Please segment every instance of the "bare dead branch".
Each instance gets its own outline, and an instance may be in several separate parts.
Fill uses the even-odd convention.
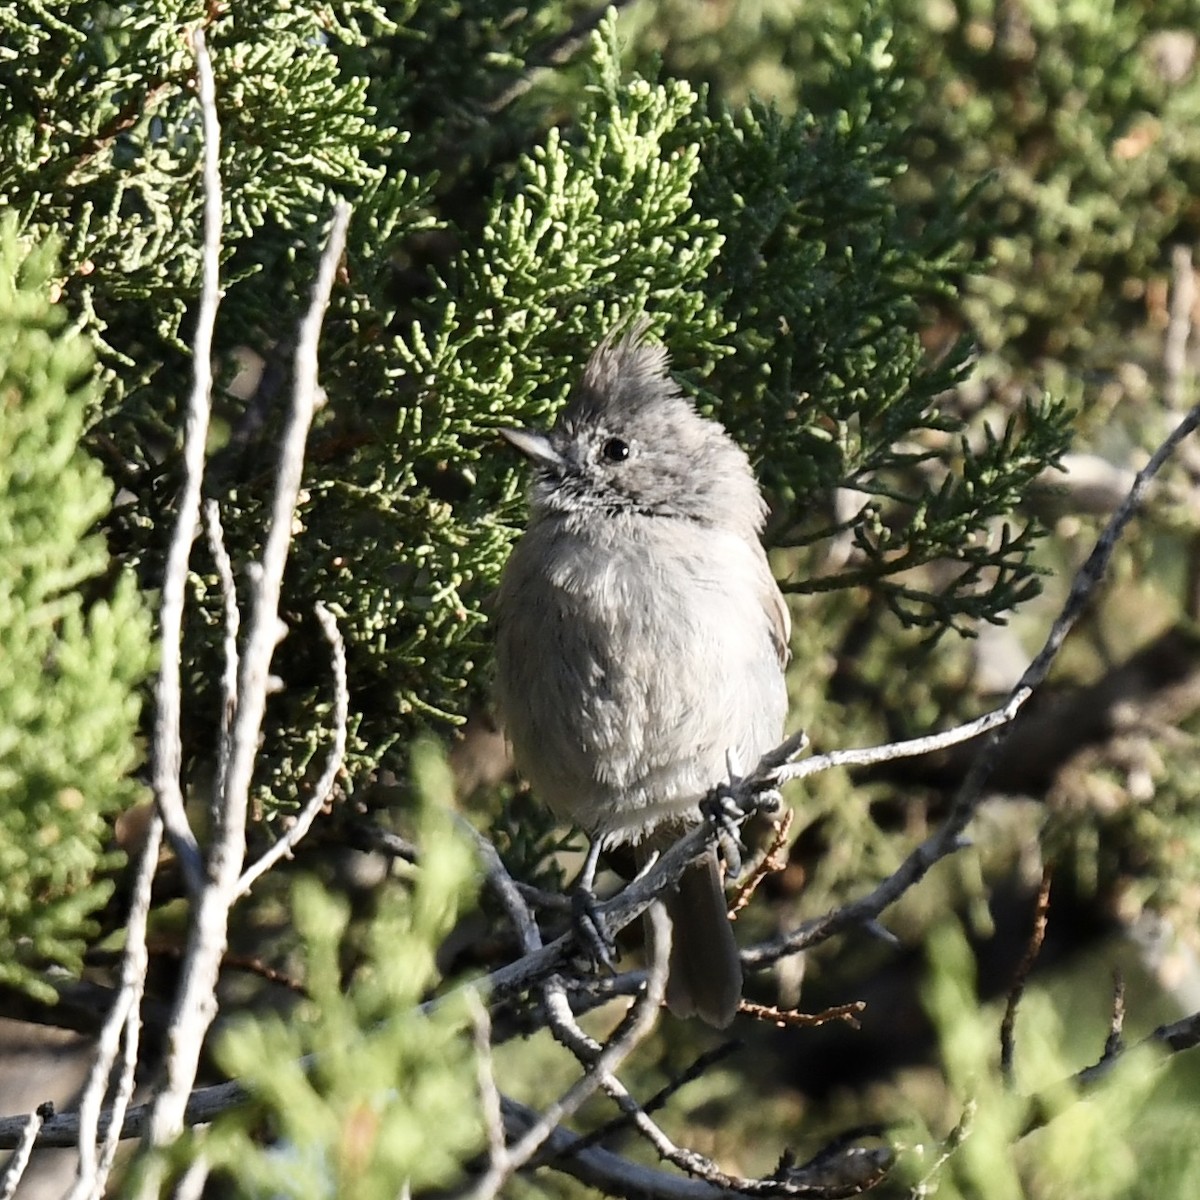
[[[208,1124],[221,1114],[246,1103],[250,1097],[244,1086],[237,1080],[194,1090],[186,1099],[183,1123],[188,1126]],[[78,1111],[50,1115],[44,1121],[36,1139],[37,1147],[74,1147],[79,1140],[80,1118]],[[142,1137],[147,1130],[153,1106],[152,1101],[128,1109],[119,1126],[113,1122],[111,1110],[102,1110],[98,1124],[98,1135],[105,1136],[111,1127],[119,1130],[119,1141]],[[0,1149],[12,1149],[18,1145],[27,1117],[0,1118]]]
[[[1000,1028],[1000,1067],[1003,1080],[1010,1087],[1013,1082],[1013,1061],[1015,1042],[1014,1034],[1016,1015],[1031,972],[1039,955],[1044,941],[1048,920],[1052,875],[1052,869],[1048,863],[1044,868],[1036,899],[1033,925],[1025,951],[1015,973],[1007,997],[1005,1011]]]
[[[524,896],[509,873],[492,843],[464,819],[459,818],[457,824],[472,842],[483,863],[487,883],[505,908],[516,932],[523,954],[529,954],[541,950],[543,945],[541,932]]]
[[[188,1164],[181,1177],[174,1187],[171,1200],[202,1200],[204,1189],[211,1171],[211,1165],[206,1154],[201,1151],[195,1154]]]
[[[626,1121],[666,1160],[687,1170],[686,1163],[699,1164],[717,1174],[721,1173],[716,1165],[696,1152],[677,1147],[615,1075],[610,1072],[599,1081],[604,1091],[617,1105]],[[543,990],[543,998],[550,1028],[557,1041],[571,1051],[587,1071],[594,1071],[602,1049],[578,1024],[560,980],[552,978]],[[657,940],[653,940],[657,954],[661,955]]]
[[[158,867],[163,831],[162,818],[157,815],[150,821],[135,879],[126,928],[126,942],[122,958],[119,989],[100,1035],[97,1051],[79,1107],[80,1122],[78,1144],[79,1162],[75,1181],[67,1200],[97,1200],[103,1193],[114,1160],[118,1142],[116,1135],[133,1092],[141,1028],[140,1010],[148,965],[146,935],[154,877]],[[123,1047],[121,1071],[109,1112],[110,1125],[97,1157],[97,1143],[99,1119],[118,1051]]]
[[[20,1132],[14,1148],[14,1152],[0,1177],[0,1200],[12,1200],[16,1193],[16,1189],[27,1167],[39,1133],[46,1119],[53,1114],[53,1105],[46,1104],[24,1117],[18,1119]]]
[[[181,782],[181,674],[182,626],[189,558],[198,527],[212,389],[212,339],[221,295],[219,277],[223,214],[219,167],[220,131],[215,102],[215,84],[202,28],[192,34],[203,130],[204,238],[202,252],[202,290],[193,347],[193,384],[186,416],[183,453],[184,478],[165,568],[159,613],[161,657],[155,692],[156,716],[152,753],[153,789],[168,837],[178,858],[190,894],[197,895],[204,885],[200,851],[185,811]]]
[[[859,1019],[866,1008],[866,1002],[858,1001],[830,1007],[817,1013],[808,1013],[759,1004],[744,1000],[740,1003],[738,1011],[758,1020],[771,1023],[780,1028],[791,1027],[816,1027],[835,1021],[842,1021],[857,1029],[861,1026]]]
[[[830,1176],[830,1163],[823,1160],[813,1174],[805,1175],[806,1167],[793,1168],[786,1154],[778,1174],[768,1179],[751,1179],[729,1175],[710,1159],[694,1150],[677,1146],[610,1070],[600,1081],[601,1087],[617,1105],[626,1120],[655,1150],[662,1158],[694,1177],[729,1192],[769,1196],[796,1196],[829,1198],[856,1194],[881,1177],[891,1160],[890,1150],[878,1152],[880,1158],[858,1146],[846,1152],[844,1175]],[[543,991],[550,1028],[558,1041],[572,1051],[588,1072],[595,1071],[601,1047],[578,1026],[560,982],[553,978]],[[870,1156],[871,1168],[864,1174],[862,1166]]]
[[[737,1039],[730,1039],[698,1056],[684,1071],[675,1076],[661,1089],[641,1104],[641,1111],[650,1116],[665,1106],[668,1101],[688,1084],[699,1078],[712,1067],[743,1047],[743,1043]],[[583,1147],[602,1144],[632,1128],[632,1123],[628,1115],[622,1114],[583,1137],[580,1142]]]
[[[1159,1045],[1173,1053],[1180,1052],[1200,1045],[1200,1013],[1195,1013],[1173,1023],[1160,1026],[1144,1040],[1149,1043]]]
[[[706,825],[698,825],[661,855],[653,867],[614,896],[597,906],[597,914],[610,934],[617,932],[641,915],[661,893],[676,882],[691,863],[704,855],[715,832]],[[487,994],[494,997],[521,992],[540,983],[562,967],[575,948],[575,933],[571,931],[491,973],[481,982]]]
[[[936,1189],[935,1182],[945,1165],[964,1143],[970,1135],[978,1109],[978,1102],[972,1098],[966,1104],[956,1124],[942,1143],[939,1154],[925,1174],[911,1191],[910,1196],[917,1197],[933,1194]]]
[[[222,597],[225,629],[224,648],[224,662],[221,681],[221,715],[218,746],[218,765],[211,803],[215,824],[217,807],[226,787],[231,726],[236,712],[239,659],[238,639],[240,624],[240,610],[238,605],[232,564],[226,548],[218,503],[212,499],[205,501],[203,508],[208,545],[217,571]]]
[[[410,840],[382,827],[371,821],[352,819],[345,822],[340,831],[346,843],[355,849],[383,854],[415,864],[419,858],[419,848]]]
[[[1026,1119],[1021,1132],[1021,1137],[1046,1125],[1065,1108],[1102,1083],[1130,1053],[1153,1051],[1169,1056],[1200,1046],[1200,1011],[1172,1023],[1160,1026],[1131,1047],[1124,1043],[1120,1032],[1124,1015],[1124,988],[1121,982],[1114,998],[1114,1010],[1106,1045],[1099,1060],[1064,1081],[1029,1097],[1026,1102]]]
[[[1182,410],[1185,401],[1186,385],[1187,351],[1192,332],[1193,313],[1196,305],[1196,278],[1191,249],[1185,245],[1175,245],[1171,254],[1173,282],[1168,321],[1163,347],[1164,398],[1169,408],[1177,412]]]
[[[617,1104],[623,1114],[615,1124],[635,1126],[659,1148],[669,1147],[672,1152],[686,1156],[694,1152],[676,1149],[650,1117],[655,1102],[641,1107],[611,1070],[600,1073],[604,1048],[581,1029],[573,1013],[562,982],[557,975],[551,975],[542,988],[544,1009],[549,1026],[557,1040],[575,1054],[585,1071],[585,1079],[592,1077]],[[486,879],[507,909],[526,955],[537,952],[542,946],[541,935],[525,897],[504,866],[495,848],[473,828],[462,822],[476,846],[485,865]],[[656,933],[654,940],[656,963],[642,985],[649,992],[654,971],[665,973],[670,948],[662,944],[661,934]],[[656,1099],[660,1106],[686,1079],[662,1091]],[[471,1195],[476,1195],[487,1180],[481,1180]],[[593,1139],[585,1139],[577,1149],[585,1149]],[[494,1179],[499,1173],[491,1168],[488,1174]],[[614,1041],[623,1035],[618,1029]],[[727,1043],[724,1053],[735,1043]],[[659,906],[650,910],[658,914]],[[538,1161],[547,1160],[543,1153]]]
[[[923,753],[975,737],[1011,719],[1020,704],[1011,703],[970,723],[942,733],[882,747],[835,752],[796,764],[790,760],[808,745],[805,733],[794,734],[764,756],[750,773],[737,779],[723,789],[746,812],[754,811],[759,797],[784,779],[795,778],[798,767],[806,775],[838,765],[859,765]],[[659,858],[654,867],[604,903],[597,910],[610,934],[617,932],[637,918],[658,895],[677,882],[688,866],[704,854],[715,833],[703,823],[690,831]],[[522,958],[491,973],[485,981],[489,996],[520,991],[538,984],[561,966],[573,946],[574,935],[568,932],[549,944],[525,953]],[[742,954],[744,964],[760,966],[759,959]],[[863,922],[876,916],[881,907],[859,919]],[[792,951],[782,950],[775,958]]]
[[[1113,996],[1108,1037],[1105,1044],[1104,1057],[1110,1057],[1120,1053],[1124,1047],[1123,1034],[1125,1015],[1125,983],[1122,971],[1117,966],[1113,973]]]
[[[569,894],[551,891],[525,883],[519,880],[515,880],[515,885],[522,896],[533,908],[568,914],[573,911],[573,902]]]
[[[215,878],[228,880],[228,887],[236,886],[245,852],[245,821],[259,734],[269,689],[269,669],[280,634],[278,608],[283,575],[292,536],[292,525],[301,483],[305,445],[318,397],[318,345],[322,323],[330,298],[335,274],[343,253],[349,218],[349,207],[340,201],[335,210],[308,312],[302,324],[295,356],[295,376],[292,407],[283,437],[269,527],[261,565],[255,572],[250,621],[239,673],[237,715],[231,731],[229,772],[223,808],[221,838],[214,847],[212,871]]]
[[[579,1027],[560,979],[555,975],[548,978],[542,989],[543,1003],[548,1023],[557,1040],[575,1054],[586,1072],[581,1082],[592,1091],[598,1086],[617,1102],[627,1120],[639,1119],[651,1125],[662,1140],[667,1140],[615,1076],[615,1065],[605,1065],[606,1050]],[[507,907],[526,953],[536,952],[541,945],[541,936],[525,898],[515,884],[492,845],[471,828],[486,867],[488,881]],[[632,1037],[643,1020],[650,1024],[658,1018],[655,1010],[662,1002],[669,952],[669,924],[659,904],[651,909],[656,926],[654,939],[655,960],[644,984],[644,1008],[633,1007],[610,1041],[610,1047]],[[493,1167],[472,1191],[471,1195],[492,1194],[480,1190],[493,1185],[502,1174]],[[539,1130],[545,1143],[553,1142],[556,1130],[547,1130],[544,1113],[540,1123],[529,1128]],[[528,1131],[518,1144],[524,1146]],[[656,993],[657,997],[653,1008],[649,1005]]]
[[[332,664],[335,687],[334,744],[329,753],[324,770],[304,808],[281,838],[242,874],[236,885],[236,896],[240,898],[249,892],[254,883],[281,860],[289,855],[308,832],[316,818],[328,801],[345,756],[349,707],[345,645],[333,614],[319,602],[315,607],[316,614],[332,650]]]
[[[635,1163],[604,1148],[585,1146],[583,1138],[560,1127],[552,1132],[543,1149],[543,1159],[553,1158],[554,1166],[607,1196],[631,1200],[728,1200],[728,1191],[702,1180],[685,1177]],[[503,1101],[503,1113],[509,1138],[516,1141],[537,1119],[537,1111],[506,1096]]]
[[[802,779],[834,767],[847,766],[865,766],[932,753],[978,737],[1011,722],[1024,699],[1016,701],[1011,697],[1005,705],[970,721],[939,733],[873,747],[836,750],[798,762],[782,765],[777,772],[780,782]]]
[[[477,1081],[488,1146],[488,1173],[504,1171],[507,1160],[507,1151],[500,1096],[496,1083],[492,1060],[490,1015],[476,991],[469,991],[467,995],[468,1007],[472,1022],[476,1057]]]

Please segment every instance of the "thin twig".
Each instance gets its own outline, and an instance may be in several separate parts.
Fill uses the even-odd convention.
[[[742,1048],[744,1043],[737,1039],[730,1039],[698,1056],[686,1069],[670,1079],[660,1090],[641,1104],[641,1109],[646,1115],[651,1115],[665,1106],[669,1100],[690,1083],[699,1078],[715,1065]],[[581,1148],[605,1143],[633,1126],[628,1115],[622,1114],[588,1134],[581,1139]]]
[[[784,811],[781,819],[776,823],[771,843],[747,878],[738,888],[728,912],[729,920],[735,920],[740,912],[748,906],[761,883],[770,875],[784,870],[788,862],[788,836],[795,819],[795,809],[788,808]]]
[[[98,1040],[97,1054],[80,1102],[79,1159],[76,1178],[67,1200],[92,1200],[102,1195],[115,1157],[118,1140],[116,1134],[133,1092],[141,1028],[140,1009],[149,961],[146,940],[154,877],[158,867],[163,831],[162,819],[157,814],[150,820],[134,883],[126,929],[126,942],[122,958],[120,986]],[[123,1044],[121,1072],[109,1113],[110,1126],[97,1157],[98,1123],[117,1053]]]
[[[1109,1058],[1121,1053],[1124,1048],[1123,1034],[1125,1015],[1125,983],[1123,974],[1118,966],[1113,970],[1113,995],[1109,1031],[1104,1050],[1104,1057]]]
[[[250,867],[245,870],[238,881],[235,892],[238,897],[247,894],[257,880],[283,858],[288,856],[307,833],[328,800],[345,758],[349,702],[345,645],[333,614],[319,602],[315,607],[316,614],[332,650],[332,662],[335,687],[334,744],[329,753],[324,770],[304,808],[287,831]]]
[[[213,73],[202,28],[192,33],[204,137],[203,144],[204,236],[201,298],[193,344],[193,384],[186,416],[183,453],[184,478],[178,502],[178,512],[166,562],[159,613],[161,658],[156,685],[156,721],[152,752],[154,793],[167,834],[180,863],[189,892],[193,897],[205,886],[199,848],[185,811],[181,781],[182,628],[189,558],[198,527],[212,388],[212,341],[221,294],[219,274],[223,216],[220,172],[220,128],[216,110]]]
[[[792,1009],[786,1009],[754,1003],[743,999],[737,1011],[757,1020],[771,1023],[780,1028],[791,1027],[816,1027],[835,1021],[842,1021],[857,1030],[860,1026],[860,1018],[866,1007],[865,1001],[854,1001],[846,1004],[833,1006],[816,1013],[807,1013]]]
[[[491,1023],[487,1009],[476,991],[468,991],[467,996],[468,1008],[472,1021],[476,1057],[477,1083],[488,1145],[488,1172],[506,1173],[508,1157],[501,1107],[501,1098],[495,1080],[491,1049]]]
[[[1010,1087],[1013,1083],[1013,1064],[1015,1041],[1014,1035],[1016,1015],[1030,974],[1040,953],[1044,940],[1048,921],[1052,876],[1052,867],[1046,863],[1036,898],[1033,924],[1028,942],[1015,974],[1007,996],[1005,1011],[1000,1028],[1000,1067],[1003,1080]]]
[[[938,733],[872,747],[835,750],[797,762],[784,764],[777,770],[780,782],[802,779],[834,767],[851,766],[865,766],[928,754],[981,736],[1011,722],[1024,699],[1016,701],[1012,697],[1005,705],[970,721]]]
[[[45,1104],[21,1119],[20,1135],[12,1155],[0,1176],[0,1200],[12,1200],[27,1167],[39,1133],[45,1121],[53,1112],[53,1105]]]
[[[504,1182],[533,1158],[551,1138],[561,1121],[573,1115],[602,1086],[611,1079],[617,1068],[649,1032],[658,1018],[658,1011],[664,999],[671,933],[669,920],[661,904],[655,902],[649,911],[654,930],[655,960],[650,972],[645,992],[634,1001],[630,1015],[591,1063],[588,1071],[557,1100],[546,1108],[537,1119],[508,1149],[502,1163],[493,1163],[469,1191],[470,1200],[488,1200],[497,1195]]]
[[[237,681],[239,665],[238,639],[240,624],[240,616],[232,565],[225,543],[219,506],[216,500],[210,499],[204,502],[203,511],[208,544],[217,572],[222,598],[225,630],[224,647],[224,663],[221,681],[221,715],[218,746],[218,764],[211,802],[215,824],[217,808],[224,793],[227,780],[230,731],[237,707]]]
[[[1186,388],[1187,349],[1191,334],[1196,301],[1196,278],[1191,249],[1185,245],[1175,245],[1171,253],[1173,282],[1168,321],[1163,347],[1164,397],[1169,408],[1177,412],[1183,409]]]
[[[490,841],[481,834],[464,818],[459,817],[457,821],[458,826],[472,842],[483,863],[487,883],[505,908],[517,934],[522,953],[527,954],[539,951],[543,945],[541,933],[527,901],[503,863],[498,852]]]

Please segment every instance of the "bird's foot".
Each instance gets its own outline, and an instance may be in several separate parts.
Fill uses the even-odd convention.
[[[740,836],[742,825],[749,814],[731,785],[722,784],[711,793],[702,804],[702,810],[707,820],[711,822],[715,830],[718,850],[731,877],[736,878],[741,873],[745,848]]]
[[[572,926],[579,946],[592,963],[603,968],[612,974],[616,974],[616,942],[609,933],[594,892],[589,888],[580,885],[571,893],[572,909]]]
[[[757,814],[772,816],[778,813],[782,806],[782,797],[778,789],[767,781],[745,776],[737,752],[731,749],[726,754],[729,779],[715,788],[701,805],[704,816],[713,823],[716,832],[718,849],[732,878],[741,875],[746,848],[740,836],[742,827],[748,818]]]
[[[590,962],[615,974],[616,944],[604,921],[594,889],[595,878],[605,839],[600,835],[591,839],[585,861],[571,896],[573,930],[578,944]]]

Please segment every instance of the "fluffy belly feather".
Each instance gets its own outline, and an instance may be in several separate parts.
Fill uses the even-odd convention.
[[[619,547],[570,543],[539,559],[545,581],[536,604],[507,607],[498,648],[500,710],[519,766],[541,799],[560,815],[595,834],[635,841],[661,822],[694,819],[700,799],[726,776],[725,751],[732,749],[748,767],[780,739],[786,708],[786,693],[758,583],[764,566],[741,540],[733,537],[709,563],[681,562],[667,544]],[[654,604],[637,603],[635,596],[655,596]]]

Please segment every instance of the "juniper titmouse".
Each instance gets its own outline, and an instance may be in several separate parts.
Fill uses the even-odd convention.
[[[497,602],[497,704],[520,770],[545,804],[608,845],[631,842],[646,850],[665,846],[700,818],[700,800],[727,775],[727,750],[751,764],[780,741],[787,703],[783,673],[791,621],[758,537],[766,509],[746,455],[719,424],[698,415],[667,373],[666,350],[641,343],[637,331],[623,340],[608,339],[595,350],[558,421],[547,434],[509,430],[505,436],[535,463],[529,526],[505,567]],[[674,926],[667,996],[671,1011],[725,1027],[737,1009],[743,981],[714,850],[690,869],[667,904]]]

